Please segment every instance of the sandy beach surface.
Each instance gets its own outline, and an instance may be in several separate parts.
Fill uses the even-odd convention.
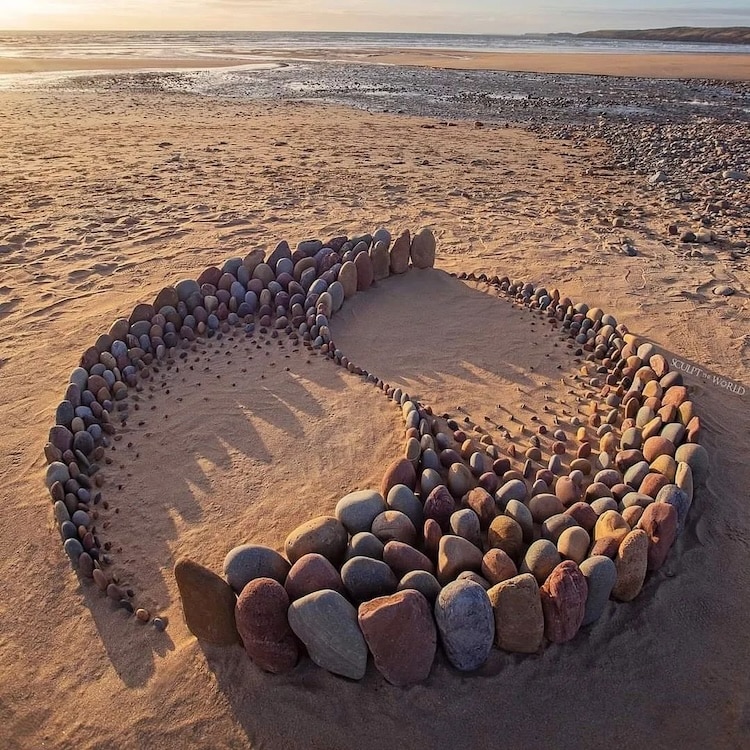
[[[238,101],[156,92],[50,91],[0,94],[0,300],[1,454],[0,746],[7,748],[495,748],[742,748],[750,745],[749,467],[750,399],[703,378],[689,378],[713,467],[668,562],[632,604],[610,604],[601,620],[568,643],[525,658],[495,652],[478,675],[461,675],[439,658],[427,682],[404,691],[392,687],[371,666],[359,684],[334,677],[305,661],[287,676],[263,675],[238,648],[201,647],[185,626],[172,573],[174,559],[185,554],[218,571],[228,549],[248,540],[280,548],[288,531],[307,518],[331,511],[343,493],[377,485],[388,462],[403,451],[400,412],[371,386],[291,344],[229,337],[201,348],[153,391],[144,391],[122,440],[107,455],[103,538],[112,542],[113,568],[146,608],[169,619],[165,633],[139,624],[74,574],[63,554],[44,483],[44,443],[66,383],[83,350],[116,319],[170,284],[224,258],[307,238],[431,226],[438,239],[438,269],[386,280],[348,303],[335,323],[336,338],[357,362],[443,410],[500,425],[509,412],[574,414],[581,392],[571,351],[484,285],[453,280],[444,271],[474,271],[530,279],[607,310],[669,354],[750,389],[750,273],[747,256],[736,242],[719,240],[692,257],[666,226],[695,229],[704,203],[672,203],[634,172],[615,168],[603,142],[553,139],[515,128],[487,127],[300,103]],[[718,226],[748,227],[747,205],[732,197]],[[713,293],[720,284],[734,288],[732,297]]]

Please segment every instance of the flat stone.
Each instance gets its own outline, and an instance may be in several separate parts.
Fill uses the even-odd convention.
[[[296,635],[304,644],[312,661],[327,671],[355,680],[361,679],[365,675],[368,653],[367,646],[358,624],[356,610],[340,593],[329,590],[325,590],[312,593],[291,603],[288,613],[289,624]]]
[[[437,634],[430,604],[422,594],[412,589],[407,589],[389,596],[378,598],[361,605],[358,612],[358,622],[378,670],[389,683],[402,687],[424,681],[429,675],[437,647]]]
[[[299,658],[297,641],[288,623],[287,615],[290,602],[284,587],[278,581],[268,578],[256,578],[245,587],[238,599],[235,608],[235,622],[246,652],[252,661],[262,670],[273,673],[282,673],[293,669]]]
[[[584,560],[580,565],[580,570],[586,580],[588,588],[584,617],[581,626],[589,625],[599,619],[603,613],[617,579],[617,569],[612,559],[602,555],[595,555]]]
[[[578,631],[583,620],[588,593],[586,580],[575,563],[571,561],[563,561],[552,572],[543,585],[540,590],[545,623],[545,635],[552,643],[563,643],[572,639]]]
[[[329,560],[317,553],[309,553],[299,558],[291,568],[284,583],[284,587],[290,600],[293,601],[316,591],[328,589],[344,594],[344,587],[339,573]]]
[[[506,651],[518,653],[536,653],[541,649],[544,633],[544,618],[539,589],[536,579],[530,574],[522,574],[499,583],[488,590],[487,595],[492,607],[495,624],[495,643],[497,647]]]
[[[216,645],[225,646],[239,642],[240,638],[235,621],[235,609],[236,597],[229,584],[220,577],[200,564],[186,558],[181,558],[175,563],[174,574],[182,602],[183,611],[188,629],[197,638]]]
[[[363,291],[369,289],[374,280],[374,275],[371,258],[367,252],[361,252],[355,258],[354,263],[357,273],[357,291]]]
[[[327,516],[320,516],[302,524],[289,534],[285,542],[285,554],[292,564],[308,553],[317,553],[322,555],[335,565],[339,564],[343,558],[347,547],[348,539],[347,531],[337,518]]]
[[[283,585],[290,568],[289,562],[273,549],[261,545],[245,544],[234,548],[226,555],[223,565],[223,572],[227,582],[238,595],[251,580],[262,577],[274,579]]]
[[[488,528],[497,513],[495,502],[493,497],[488,491],[481,487],[476,487],[468,492],[465,498],[465,504],[475,513],[479,520],[480,527],[484,529]]]
[[[442,645],[449,662],[457,669],[463,671],[470,671],[478,669],[486,662],[493,644],[495,627],[493,610],[486,592],[481,585],[472,581],[462,580],[453,582],[444,587],[435,601],[434,610],[436,623]]]
[[[705,448],[698,444],[690,443],[679,446],[675,453],[675,459],[678,463],[683,462],[689,465],[692,471],[692,476],[695,486],[699,487],[705,484],[709,470],[709,457]]]
[[[478,516],[473,510],[465,508],[454,512],[450,517],[450,530],[457,536],[463,537],[477,547],[481,548],[482,543],[480,523]]]

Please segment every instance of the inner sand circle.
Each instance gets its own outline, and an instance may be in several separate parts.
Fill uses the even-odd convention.
[[[170,369],[160,372],[142,393],[134,395],[127,426],[114,445],[115,469],[109,482],[139,501],[139,508],[122,513],[106,527],[112,536],[136,542],[123,544],[122,579],[132,576],[144,601],[159,606],[163,600],[163,586],[141,583],[135,551],[165,567],[183,553],[212,567],[235,542],[251,541],[277,548],[290,528],[287,512],[297,521],[332,511],[342,494],[379,483],[374,477],[394,454],[393,423],[399,423],[397,410],[379,424],[380,410],[363,410],[360,405],[371,402],[366,383],[344,376],[327,362],[282,338],[259,335],[246,338],[241,327],[222,339],[205,341]],[[601,390],[570,379],[571,354],[545,319],[523,308],[513,314],[504,302],[453,281],[440,272],[416,270],[390,279],[347,302],[330,324],[335,344],[360,364],[433,406],[433,413],[448,413],[475,438],[490,433],[504,456],[512,445],[517,449],[512,469],[522,470],[527,449],[543,424],[550,433],[562,428],[572,445],[581,400]],[[150,510],[163,505],[165,483],[175,500],[174,526],[167,538],[180,537],[171,549],[154,554],[152,541],[164,536]],[[354,430],[345,419],[331,426],[334,439],[325,444],[325,426],[350,409],[351,397],[357,398]],[[289,480],[288,464],[301,464],[300,475],[314,479],[306,484]],[[291,438],[315,445],[306,451],[284,446]],[[260,469],[265,477],[259,488],[249,476]],[[193,461],[177,463],[172,457],[186,453],[193,454]],[[198,504],[184,501],[185,490],[200,497]],[[327,482],[339,475],[335,494]],[[277,498],[292,495],[295,501],[279,503]],[[380,469],[368,474],[367,463]],[[119,465],[124,450],[128,460]],[[348,431],[356,440],[345,440]]]

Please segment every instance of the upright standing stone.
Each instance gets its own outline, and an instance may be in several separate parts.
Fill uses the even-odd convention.
[[[411,244],[410,253],[412,264],[417,268],[423,269],[433,267],[435,262],[436,241],[434,236],[429,228],[424,228],[414,237]]]
[[[586,580],[576,564],[571,561],[563,561],[551,573],[540,590],[545,622],[545,635],[552,643],[562,643],[570,640],[575,636],[583,621],[588,591]]]
[[[381,280],[387,278],[390,273],[390,256],[388,250],[388,245],[384,242],[380,241],[375,243],[374,247],[370,251],[370,255],[373,271],[374,280]]]
[[[506,580],[490,588],[487,593],[493,610],[495,622],[495,642],[497,647],[510,652],[527,653],[536,653],[541,648],[544,632],[544,618],[538,584],[532,574],[525,573]]]
[[[615,563],[608,557],[601,555],[595,555],[584,560],[580,565],[580,570],[587,582],[588,590],[584,618],[581,624],[582,627],[590,624],[599,619],[603,613],[617,579],[617,573]]]
[[[240,641],[235,622],[235,608],[236,598],[230,586],[222,578],[203,566],[189,559],[181,558],[175,564],[174,573],[181,599],[185,618],[188,629],[200,640],[222,646],[231,645]]]
[[[438,630],[444,650],[449,661],[456,669],[463,671],[472,671],[482,666],[488,658],[494,639],[494,617],[491,604],[483,587],[474,581],[461,580],[452,582],[442,589],[435,603],[435,617]]]
[[[397,274],[404,274],[408,269],[411,243],[409,229],[403,231],[393,244],[390,251],[390,268],[392,273]]]
[[[633,600],[641,590],[644,582],[647,570],[649,542],[647,533],[642,529],[636,529],[628,534],[620,544],[615,561],[617,572],[617,581],[612,592],[612,596],[620,601],[628,602]]]
[[[361,252],[356,257],[354,262],[357,273],[357,291],[363,291],[369,289],[374,279],[374,275],[371,258],[367,252]]]
[[[668,503],[653,503],[646,508],[638,523],[638,527],[644,530],[648,536],[649,544],[647,559],[647,570],[657,570],[662,566],[677,536],[678,524],[678,514],[676,508]]]
[[[436,651],[437,635],[430,605],[425,597],[416,590],[407,589],[392,595],[375,599],[359,606],[358,621],[377,668],[389,683],[399,686],[407,686],[425,680],[429,675]]]
[[[348,261],[344,263],[339,271],[338,277],[338,281],[343,288],[344,296],[345,299],[349,299],[356,293],[358,284],[358,278],[357,269],[353,261]]]
[[[339,593],[329,590],[325,590],[312,593],[292,603],[289,608],[288,617],[291,628],[305,645],[312,660],[319,666],[333,673],[356,680],[361,679],[365,675],[367,659],[367,647],[357,621],[357,613],[353,606]]]
[[[289,606],[289,598],[283,586],[272,578],[256,578],[244,588],[237,601],[235,609],[235,621],[246,651],[259,668],[272,673],[280,673],[290,670],[296,665],[299,656],[297,642],[288,623],[287,614]]]

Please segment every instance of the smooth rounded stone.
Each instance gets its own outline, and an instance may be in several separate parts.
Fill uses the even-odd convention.
[[[343,525],[350,535],[365,531],[369,531],[375,518],[387,509],[385,501],[380,493],[374,490],[362,490],[348,494],[339,500],[335,509],[335,516]]]
[[[637,506],[633,506],[626,508],[621,512],[624,519],[632,529],[635,528],[641,517],[644,511],[644,508]]]
[[[57,500],[54,504],[54,517],[58,524],[71,520],[70,518],[70,514],[64,503],[60,500]]]
[[[578,631],[584,618],[588,591],[586,579],[573,561],[567,560],[556,566],[540,589],[541,600],[545,624],[545,634],[548,640],[554,643],[562,643],[572,640]]]
[[[368,557],[356,556],[345,562],[341,569],[341,579],[350,597],[357,602],[367,601],[376,597],[388,595],[396,591],[398,580],[395,574],[385,562]]]
[[[77,527],[87,527],[91,524],[91,519],[88,513],[82,510],[77,510],[72,514],[71,519],[72,523]]]
[[[472,509],[461,509],[451,514],[449,522],[450,530],[457,536],[462,537],[481,549],[481,533],[479,517]]]
[[[410,253],[411,262],[414,267],[422,269],[434,267],[436,248],[436,243],[434,235],[429,228],[425,228],[413,237],[411,244]]]
[[[78,541],[77,537],[78,533],[76,526],[70,521],[64,521],[60,523],[59,529],[62,540],[72,539]]]
[[[235,623],[246,652],[252,661],[262,670],[277,674],[292,670],[300,657],[297,641],[288,623],[287,614],[290,603],[290,599],[285,589],[278,581],[268,578],[258,578],[250,582],[242,591],[235,606]]]
[[[347,261],[342,265],[338,275],[337,280],[343,288],[344,298],[347,299],[351,298],[357,291],[358,278],[357,267],[353,261]]]
[[[500,509],[504,509],[507,505],[508,501],[515,500],[522,502],[528,499],[529,495],[526,483],[518,479],[511,479],[502,485],[495,494],[495,502]]]
[[[347,547],[345,555],[346,560],[356,556],[360,556],[369,557],[373,559],[383,560],[384,548],[383,542],[370,532],[359,532],[352,537]]]
[[[581,499],[581,491],[579,486],[574,483],[570,476],[563,476],[558,478],[555,484],[554,493],[567,508]]]
[[[677,422],[673,422],[665,425],[660,432],[660,437],[668,442],[673,446],[679,446],[685,435],[685,427]],[[672,453],[668,455],[675,455]]]
[[[329,560],[317,553],[310,553],[301,557],[291,568],[284,582],[284,587],[288,596],[289,600],[293,601],[316,591],[328,589],[344,593],[344,587],[339,573]]]
[[[694,490],[692,470],[690,466],[687,463],[681,462],[677,464],[674,480],[674,483],[685,492],[690,502],[693,500]]]
[[[589,552],[589,556],[603,555],[611,559],[615,559],[620,542],[617,537],[605,537],[595,541],[592,545]]]
[[[78,569],[80,574],[88,578],[93,578],[94,562],[90,554],[84,551],[78,556]]]
[[[380,242],[384,243],[387,247],[390,245],[392,237],[390,232],[387,228],[381,227],[376,230],[372,235],[372,243],[376,244]]]
[[[271,578],[283,584],[290,569],[289,563],[276,551],[266,546],[250,544],[244,544],[234,548],[226,555],[223,565],[223,573],[227,581],[235,592],[240,593],[249,582],[256,578]]]
[[[534,522],[541,524],[552,516],[564,513],[565,509],[559,498],[555,495],[547,493],[542,493],[533,497],[528,501],[527,505],[530,511]]]
[[[426,571],[416,570],[405,574],[398,585],[398,590],[401,591],[413,589],[419,592],[432,604],[440,593],[441,587],[434,575]]]
[[[695,486],[699,487],[705,484],[709,469],[709,458],[708,453],[704,447],[695,443],[690,443],[679,446],[676,451],[674,456],[675,460],[679,463],[683,462],[689,465],[692,472],[692,476]]]
[[[403,231],[395,241],[390,250],[390,269],[393,274],[404,274],[408,269],[410,257],[411,241],[409,229]]]
[[[442,531],[438,523],[433,519],[426,519],[423,528],[423,548],[426,554],[436,561],[438,552],[440,538],[442,537]]]
[[[370,252],[370,256],[373,272],[373,276],[376,281],[387,278],[390,274],[390,256],[387,243],[383,242],[376,242]]]
[[[650,463],[654,461],[659,457],[664,455],[673,456],[675,452],[675,448],[674,443],[659,435],[646,438],[642,450],[646,462]]]
[[[424,503],[423,510],[424,519],[432,519],[436,521],[443,532],[447,532],[450,528],[450,519],[455,510],[455,502],[452,495],[444,485],[439,485],[434,488],[427,497]]]
[[[75,416],[75,406],[68,400],[62,400],[57,407],[55,415],[55,424],[69,427]]]
[[[434,566],[428,557],[411,546],[397,541],[390,541],[385,545],[383,553],[383,560],[393,571],[400,578],[411,572],[420,570],[434,574],[435,570]]]
[[[266,263],[259,263],[253,270],[251,278],[261,281],[264,287],[267,287],[270,282],[275,280],[275,273],[271,266]]]
[[[443,480],[439,473],[435,469],[427,468],[422,471],[420,478],[420,488],[422,495],[426,495],[429,496],[437,487],[444,486]],[[452,497],[450,502],[453,502]]]
[[[79,565],[79,560],[82,554],[84,554],[84,547],[78,539],[74,538],[66,538],[64,543],[63,548],[71,563],[76,569]]]
[[[647,570],[648,560],[649,538],[646,532],[642,529],[634,529],[624,538],[619,547],[615,562],[617,573],[617,580],[612,591],[612,597],[620,601],[627,602],[632,601],[642,589]]]
[[[397,485],[404,485],[413,491],[416,485],[416,473],[413,465],[407,458],[400,458],[394,460],[389,466],[386,471],[381,482],[380,493],[383,497],[388,497],[391,489]]]
[[[441,537],[438,550],[437,577],[440,583],[444,585],[453,580],[462,572],[468,570],[477,572],[481,570],[483,556],[480,549],[464,538],[456,535],[446,534]]]
[[[581,627],[589,625],[599,619],[607,605],[613,588],[617,580],[617,567],[611,558],[601,555],[595,555],[584,560],[580,565],[580,570],[586,580],[588,590],[584,615]]]
[[[637,492],[628,492],[623,498],[620,505],[624,508],[636,506],[644,508],[653,503],[654,502],[654,498],[643,493]]]
[[[486,490],[480,487],[477,487],[468,492],[464,499],[464,503],[471,509],[478,519],[480,528],[485,529],[490,525],[496,514],[496,509],[495,502],[491,494]]]
[[[592,482],[586,489],[584,498],[585,502],[591,503],[601,498],[612,498],[613,494],[610,488],[606,484],[598,482]]]
[[[497,491],[499,484],[499,480],[496,474],[491,470],[480,475],[477,481],[478,487],[493,495]]]
[[[348,534],[342,523],[336,518],[329,516],[320,516],[304,523],[299,526],[288,535],[285,542],[285,554],[289,561],[293,564],[305,554],[317,553],[322,555],[335,565],[340,563],[346,551],[348,540]]]
[[[343,286],[340,281],[335,281],[329,285],[328,292],[331,297],[332,303],[332,312],[336,312],[341,309],[345,298],[345,291]]]
[[[367,252],[360,252],[354,260],[354,263],[357,274],[357,291],[363,291],[369,289],[374,280],[374,273],[371,258]]]
[[[681,533],[686,521],[691,505],[691,501],[686,493],[675,484],[667,484],[659,490],[654,503],[665,503],[673,506],[677,512],[678,522],[677,534]]]
[[[312,661],[323,669],[354,680],[362,679],[366,670],[368,650],[357,620],[357,611],[340,593],[330,590],[325,590],[312,593],[291,603],[288,612],[288,621],[295,634],[304,644]]]
[[[518,571],[516,566],[512,559],[502,550],[497,548],[494,548],[487,551],[482,559],[481,571],[482,575],[491,585],[495,585],[518,575]]]
[[[416,531],[414,526],[408,516],[399,511],[392,510],[388,510],[379,514],[373,521],[371,529],[372,533],[385,544],[390,541],[399,541],[411,545],[415,544],[416,538]]]
[[[236,597],[229,584],[220,577],[200,564],[186,558],[179,558],[174,567],[174,574],[182,602],[183,612],[188,629],[197,638],[220,646],[231,645],[240,640],[235,621],[235,609]]]
[[[481,585],[473,581],[462,580],[453,582],[444,587],[436,599],[434,609],[437,627],[445,654],[451,664],[460,671],[472,671],[481,667],[486,661],[493,645],[495,630],[493,610],[486,592]]]
[[[594,529],[593,538],[596,541],[606,538],[615,538],[620,543],[631,530],[619,512],[610,509],[601,514]]]
[[[638,489],[638,494],[645,495],[655,498],[660,490],[665,486],[670,483],[667,477],[657,473],[648,473]]]
[[[553,542],[553,544],[557,544],[560,535],[567,529],[574,527],[578,525],[574,518],[568,514],[562,513],[549,517],[542,525],[542,537]]]
[[[425,680],[429,675],[437,647],[437,633],[430,604],[422,594],[413,589],[405,589],[389,596],[381,597],[362,604],[358,611],[358,622],[377,669],[388,682],[399,687],[405,687]]]
[[[571,560],[579,565],[586,558],[591,542],[590,536],[584,529],[579,526],[575,526],[563,530],[557,541],[557,549],[561,558]]]
[[[85,430],[75,433],[72,448],[75,451],[80,451],[83,455],[88,456],[95,450],[95,442],[92,434]]]
[[[427,469],[431,469],[439,472],[441,468],[441,464],[437,454],[432,448],[425,448],[421,453],[421,460],[423,468]],[[424,485],[422,485],[422,490],[424,493]],[[421,444],[420,449],[421,451]]]
[[[534,535],[533,518],[528,507],[518,500],[509,500],[505,507],[504,514],[518,523],[522,530],[523,538],[524,542],[529,543],[533,540]]]
[[[674,482],[678,464],[672,457],[666,455],[662,455],[652,462],[650,467],[652,472],[657,472],[666,478],[668,482]]]
[[[414,525],[415,529],[422,529],[424,522],[424,518],[423,505],[411,489],[407,485],[399,484],[392,487],[389,492],[387,498],[387,505],[388,509],[399,511],[407,515]]]
[[[495,645],[503,650],[515,653],[537,653],[542,646],[544,631],[544,619],[539,588],[536,579],[527,573],[518,575],[498,583],[488,590],[487,595],[492,608],[495,624]]]
[[[523,531],[519,523],[509,516],[502,516],[497,516],[492,522],[488,530],[488,535],[487,539],[489,547],[501,549],[514,561],[519,559],[523,545]]]
[[[55,461],[48,465],[46,472],[45,480],[47,488],[51,488],[55,482],[60,482],[63,486],[70,478],[69,468],[64,463]]]
[[[484,459],[482,453],[476,452],[469,457],[469,465],[471,473],[478,479],[484,472]]]
[[[643,530],[647,534],[648,540],[647,567],[648,571],[658,570],[663,565],[678,534],[678,516],[676,508],[672,505],[667,503],[655,503],[645,508],[638,524],[638,528]]]
[[[599,516],[608,511],[618,511],[619,506],[616,500],[611,497],[602,497],[593,501],[590,506],[595,513]]]
[[[528,549],[519,568],[519,572],[532,574],[536,580],[540,585],[544,583],[554,569],[559,565],[562,560],[555,544],[548,540],[541,539],[532,543]]]
[[[566,515],[572,516],[581,527],[585,529],[588,533],[592,532],[598,519],[596,512],[592,509],[590,505],[584,502],[577,502],[568,508],[565,512]]]
[[[458,576],[456,580],[461,581],[471,581],[479,584],[486,591],[490,588],[492,584],[479,574],[473,571],[463,571]]]
[[[452,495],[457,498],[461,498],[471,490],[474,484],[474,479],[470,469],[462,463],[453,463],[448,470],[448,487]]]
[[[200,287],[196,280],[189,279],[184,279],[175,284],[174,288],[180,302],[186,302],[193,294],[200,294]]]

